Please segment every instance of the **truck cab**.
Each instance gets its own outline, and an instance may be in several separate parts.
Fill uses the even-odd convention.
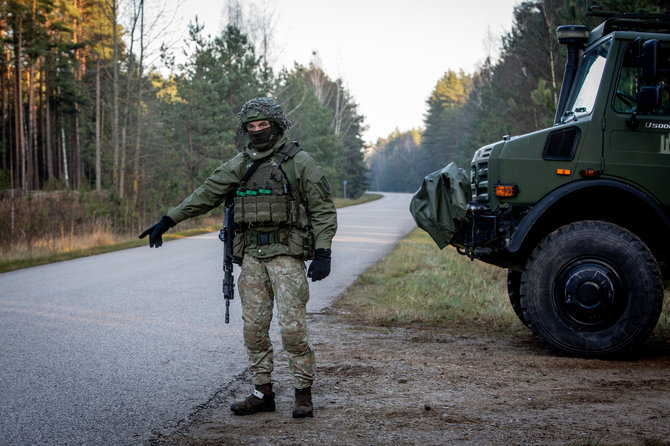
[[[508,269],[508,292],[514,311],[542,342],[560,353],[584,356],[609,356],[624,353],[648,337],[660,315],[663,298],[663,282],[670,279],[670,15],[622,14],[610,17],[592,31],[576,24],[557,28],[558,40],[568,46],[568,58],[554,126],[521,136],[505,137],[500,141],[478,149],[472,159],[469,176],[471,196],[465,217],[457,219],[458,228],[448,241],[464,255]]]

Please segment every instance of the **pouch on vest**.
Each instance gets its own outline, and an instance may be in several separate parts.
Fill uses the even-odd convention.
[[[255,199],[256,205],[256,214],[255,218],[257,223],[263,223],[272,221],[271,207],[270,202],[270,197],[266,195],[260,195],[252,197]]]
[[[239,223],[258,223],[257,217],[257,213],[256,200],[250,198],[253,197],[241,197],[244,211],[243,212],[244,218]]]
[[[290,222],[294,225],[300,228],[307,228],[311,227],[311,223],[305,205],[296,200],[292,200],[290,203]]]
[[[288,245],[289,255],[301,258],[304,260],[311,260],[314,256],[314,247],[315,241],[311,230],[307,229],[301,229],[294,227],[288,231]]]
[[[239,232],[234,234],[233,240],[232,253],[233,256],[241,259],[244,257],[245,241],[244,232]]]
[[[263,194],[261,195],[248,195],[235,197],[235,202],[236,222],[255,225],[270,224],[287,224],[289,221],[289,195],[271,195]]]
[[[270,200],[271,220],[272,223],[286,223],[289,219],[288,215],[289,195],[269,195]]]

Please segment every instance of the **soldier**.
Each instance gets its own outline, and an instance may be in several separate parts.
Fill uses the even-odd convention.
[[[205,182],[180,204],[171,210],[157,223],[142,233],[139,238],[149,235],[150,247],[161,247],[163,233],[185,219],[202,214],[221,204],[229,195],[234,195],[235,222],[240,225],[233,242],[233,254],[243,260],[239,284],[243,322],[243,335],[255,388],[249,397],[230,406],[235,415],[244,415],[275,410],[274,394],[272,390],[273,350],[269,335],[274,300],[276,304],[283,346],[288,356],[290,370],[294,378],[295,400],[294,418],[313,417],[311,389],[315,374],[315,352],[308,338],[306,326],[306,304],[309,298],[308,276],[314,282],[329,276],[331,265],[331,243],[337,228],[336,212],[328,183],[322,170],[296,142],[289,142],[285,133],[291,124],[276,101],[270,98],[255,98],[245,103],[238,115],[238,133],[248,134],[249,140],[243,151],[216,169]],[[306,278],[304,260],[312,259]]]

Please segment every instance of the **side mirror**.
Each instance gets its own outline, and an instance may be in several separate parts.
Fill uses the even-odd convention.
[[[645,86],[637,93],[636,98],[640,111],[648,111],[658,109],[661,105],[661,88],[660,84],[655,86]]]
[[[659,50],[660,46],[658,40],[654,39],[652,40],[647,40],[643,45],[639,56],[637,56],[637,65],[640,67],[642,76],[642,83],[654,85],[659,83],[658,78],[658,69],[657,62],[659,58]]]

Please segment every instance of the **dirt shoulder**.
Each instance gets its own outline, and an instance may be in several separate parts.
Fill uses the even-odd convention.
[[[670,345],[649,343],[632,359],[624,361],[589,360],[554,356],[538,344],[526,329],[517,333],[475,330],[467,325],[454,329],[368,327],[348,318],[340,309],[327,314],[311,315],[309,322],[311,339],[317,351],[318,377],[313,389],[315,418],[292,420],[293,390],[285,355],[276,345],[275,391],[277,395],[277,412],[242,417],[232,415],[228,407],[233,401],[246,397],[251,388],[248,374],[239,377],[197,410],[174,431],[157,434],[154,443],[174,445],[220,444],[225,445],[341,445],[545,444],[670,445]]]

